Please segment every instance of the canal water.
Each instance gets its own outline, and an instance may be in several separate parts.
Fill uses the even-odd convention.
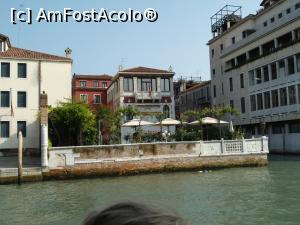
[[[202,172],[188,172],[113,178],[50,182],[45,182],[25,184],[20,187],[16,185],[10,185],[0,186],[0,225],[80,225],[83,218],[89,211],[106,206],[112,202],[117,202],[121,200],[134,200],[154,203],[163,207],[176,210],[191,224],[196,225],[260,225],[296,225],[300,224],[300,157],[292,156],[271,156],[269,166],[261,168],[239,168]]]

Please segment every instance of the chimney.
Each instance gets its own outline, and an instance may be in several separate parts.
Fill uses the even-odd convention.
[[[68,47],[69,48],[65,49],[65,55],[67,58],[71,58],[71,56],[72,50]]]

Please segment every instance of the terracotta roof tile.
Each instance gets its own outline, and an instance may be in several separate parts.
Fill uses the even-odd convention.
[[[42,60],[63,61],[67,61],[71,62],[72,60],[72,59],[65,57],[57,56],[45,53],[33,51],[25,49],[10,47],[7,51],[4,52],[0,52],[0,58],[10,58],[25,59]]]
[[[153,68],[141,67],[136,67],[134,68],[128,69],[120,71],[119,73],[174,73],[166,70],[162,70]]]
[[[184,92],[187,92],[192,91],[192,90],[203,87],[209,85],[210,85],[210,81],[204,81],[200,83],[191,87]]]
[[[111,80],[112,78],[112,76],[106,74],[98,75],[87,75],[79,74],[75,74],[74,79],[100,79]]]

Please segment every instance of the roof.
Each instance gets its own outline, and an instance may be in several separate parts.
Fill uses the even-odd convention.
[[[119,74],[128,73],[144,74],[148,73],[146,74],[161,74],[165,73],[170,74],[174,74],[174,72],[165,70],[157,69],[153,68],[143,67],[139,66],[141,67],[129,68],[131,69],[122,70],[118,72]]]
[[[185,93],[193,90],[199,88],[209,85],[210,85],[210,82],[212,81],[206,81],[202,82],[198,84],[193,86],[185,91]]]
[[[40,52],[34,51],[29,50],[20,48],[11,47],[7,50],[3,52],[0,52],[0,58],[14,58],[23,59],[42,60],[59,61],[63,61],[72,62],[72,59],[70,58],[58,56]]]
[[[4,35],[0,33],[0,39],[2,39],[6,40],[9,47],[11,47],[10,41],[8,36]]]
[[[73,78],[76,79],[96,79],[107,80],[111,80],[112,78],[112,76],[106,74],[98,75],[88,75],[78,74],[74,74]]]

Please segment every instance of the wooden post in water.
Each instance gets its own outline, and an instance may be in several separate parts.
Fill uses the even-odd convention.
[[[23,140],[22,133],[20,130],[18,133],[18,184],[20,185],[22,183],[23,179],[23,173],[22,169],[23,170],[22,166],[23,162]]]

